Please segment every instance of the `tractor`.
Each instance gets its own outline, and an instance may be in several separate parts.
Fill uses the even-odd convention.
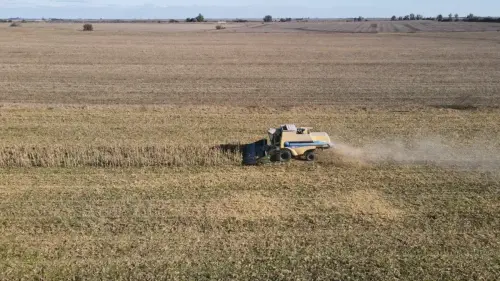
[[[316,151],[319,149],[328,149],[333,147],[328,134],[324,132],[312,132],[312,127],[297,127],[292,124],[286,124],[276,128],[269,129],[268,133],[269,137],[269,141],[265,138],[254,143],[245,145],[243,149],[243,164],[248,165],[264,164],[270,162],[288,162],[292,159],[303,159],[307,161],[314,161],[316,158]]]

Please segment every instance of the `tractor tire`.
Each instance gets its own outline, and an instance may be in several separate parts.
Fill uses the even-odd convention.
[[[307,151],[305,154],[305,159],[310,162],[315,161],[316,157],[316,155],[314,151],[312,149],[311,151]]]
[[[291,160],[292,156],[291,152],[290,151],[286,149],[282,149],[281,151],[280,149],[279,155],[280,161],[285,162],[289,162]]]

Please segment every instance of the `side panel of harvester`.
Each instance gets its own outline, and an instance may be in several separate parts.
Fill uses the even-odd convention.
[[[304,154],[305,152],[319,148],[329,148],[330,144],[330,139],[328,134],[322,132],[305,134],[298,134],[295,132],[283,132],[281,142],[281,148],[290,150],[293,156],[296,157]]]

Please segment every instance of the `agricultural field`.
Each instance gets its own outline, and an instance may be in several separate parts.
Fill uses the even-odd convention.
[[[81,25],[30,23],[18,27],[0,26],[0,243],[0,280],[230,280],[496,280],[500,273],[500,32],[481,32],[495,25],[419,22],[407,26],[389,22],[338,23],[228,24],[226,30],[216,30],[213,24],[96,24],[93,32],[80,32]],[[269,128],[290,122],[328,132],[337,148],[319,153],[316,163],[300,162],[243,168],[237,146],[265,137]]]
[[[259,33],[263,32],[272,33],[288,33],[292,32],[321,33],[405,33],[428,32],[469,32],[500,31],[500,23],[490,23],[460,22],[447,22],[427,21],[424,20],[420,21],[376,21],[354,22],[328,21],[295,22],[279,23],[255,23],[247,24],[243,26],[239,25],[231,26],[227,32],[254,33]]]

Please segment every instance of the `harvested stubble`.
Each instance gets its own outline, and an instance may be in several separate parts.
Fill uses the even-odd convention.
[[[61,24],[43,28],[31,25],[23,28],[23,40],[19,40],[18,30],[8,28],[0,29],[0,64],[2,68],[0,101],[17,103],[100,104],[153,104],[251,106],[267,104],[274,106],[313,106],[326,104],[341,106],[366,106],[437,105],[467,95],[477,96],[479,105],[500,106],[498,74],[499,66],[498,44],[500,33],[478,33],[358,34],[301,32],[293,29],[291,33],[265,34],[242,34],[215,30],[212,24],[192,24],[186,26],[211,28],[213,32],[183,33],[162,36],[161,29],[176,28],[178,25],[123,25],[101,24],[98,33],[87,34],[73,30],[74,26]],[[358,27],[370,30],[370,22],[362,22]],[[271,28],[285,29],[289,24],[276,25],[271,23]],[[317,29],[336,27],[337,23],[329,23]],[[403,28],[405,32],[410,31],[400,23],[395,23]],[[352,23],[338,23],[355,27]],[[114,32],[113,28],[123,30],[127,31]]]
[[[34,279],[55,280],[201,280],[255,280],[281,280],[302,279],[347,280],[353,276],[360,280],[425,280],[429,279],[464,280],[477,279],[494,280],[498,274],[496,263],[500,249],[498,241],[498,188],[499,180],[482,173],[463,173],[425,167],[404,167],[350,168],[295,165],[260,168],[212,168],[104,169],[86,168],[64,169],[7,169],[0,172],[0,232],[0,280]]]

